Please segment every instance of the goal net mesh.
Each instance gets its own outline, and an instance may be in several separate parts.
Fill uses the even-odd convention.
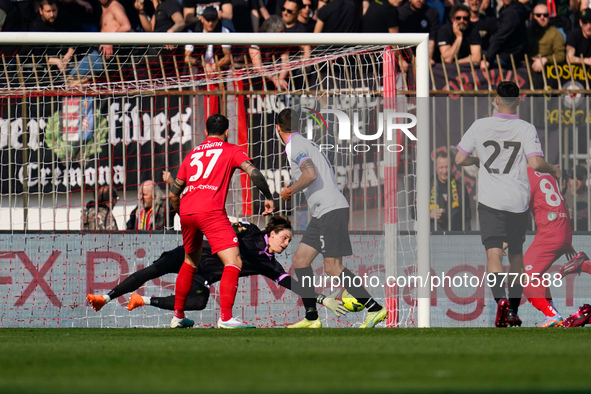
[[[386,281],[415,274],[416,255],[414,203],[416,142],[399,132],[387,133],[385,122],[389,113],[414,113],[416,103],[413,76],[414,60],[412,48],[373,46],[212,46],[114,46],[112,56],[107,57],[97,48],[65,45],[23,45],[17,53],[2,53],[0,68],[0,161],[1,180],[0,207],[0,327],[162,327],[168,325],[172,312],[148,306],[128,312],[125,307],[129,294],[112,301],[97,313],[86,302],[86,293],[104,294],[131,273],[154,262],[163,252],[182,244],[179,220],[168,205],[168,187],[162,176],[169,170],[174,177],[184,156],[205,138],[205,121],[212,113],[222,113],[230,119],[230,141],[241,146],[266,177],[281,213],[290,217],[295,229],[293,240],[286,252],[275,257],[294,278],[291,260],[309,220],[308,204],[300,194],[287,203],[279,198],[280,189],[293,182],[284,149],[275,133],[275,117],[282,108],[297,107],[303,114],[302,132],[322,147],[335,172],[337,183],[350,204],[350,235],[354,255],[343,258],[344,265],[361,276],[371,296],[391,310],[387,326],[415,326],[416,295],[413,283]],[[261,276],[241,278],[234,311],[236,315],[261,327],[284,326],[302,319],[305,313],[298,296]],[[226,207],[230,217],[253,222],[263,229],[266,221],[260,215],[263,197],[244,174],[234,174]],[[116,204],[112,209],[114,228],[85,231],[81,213],[91,201],[98,201],[105,186]],[[143,222],[141,184],[150,179],[156,184],[151,199],[164,198],[162,205],[153,204],[153,215],[162,217],[163,223]],[[211,286],[211,297],[205,310],[188,312],[188,316],[204,327],[214,325],[219,314],[217,283]],[[169,274],[146,283],[137,292],[148,297],[174,294],[175,275]],[[327,309],[319,307],[325,327],[359,326],[366,313],[351,313],[337,320]],[[319,292],[329,295],[331,282],[325,276],[320,256],[313,263]],[[349,119],[354,132],[342,135],[343,119]],[[76,50],[67,63],[65,57],[71,47]]]

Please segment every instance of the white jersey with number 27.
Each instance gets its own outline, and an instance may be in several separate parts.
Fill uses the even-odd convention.
[[[528,209],[528,204],[530,197],[530,189],[527,171],[527,158],[534,156],[544,156],[536,129],[533,125],[521,119],[516,115],[496,113],[494,116],[476,120],[464,135],[457,147],[459,151],[468,156],[475,150],[480,160],[480,167],[478,175],[478,202],[494,209],[517,213],[524,212]]]

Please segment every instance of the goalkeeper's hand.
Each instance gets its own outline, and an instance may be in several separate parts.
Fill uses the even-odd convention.
[[[335,299],[340,293],[340,289],[328,296],[321,295],[323,294],[318,295],[317,299],[317,303],[321,304],[329,309],[338,317],[345,314],[349,312],[343,305],[342,301]]]

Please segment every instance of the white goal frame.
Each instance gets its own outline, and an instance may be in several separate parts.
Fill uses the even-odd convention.
[[[417,273],[422,279],[421,283],[417,283],[417,327],[430,327],[430,290],[428,282],[430,271],[430,228],[429,207],[430,179],[429,86],[429,65],[428,34],[391,33],[323,33],[319,34],[307,33],[272,34],[256,33],[221,33],[213,34],[177,33],[57,33],[35,32],[0,32],[0,41],[5,44],[36,45],[42,44],[52,45],[63,43],[82,45],[100,45],[104,44],[127,45],[183,45],[187,44],[220,45],[225,44],[248,45],[256,44],[261,45],[385,45],[416,46],[417,144],[416,202],[417,219],[416,223]],[[385,224],[384,229],[384,239],[397,239],[397,224]],[[385,259],[395,260],[396,242],[386,242]]]

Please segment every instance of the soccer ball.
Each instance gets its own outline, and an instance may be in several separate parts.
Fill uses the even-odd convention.
[[[364,305],[358,302],[358,300],[345,290],[344,290],[341,296],[342,302],[343,302],[343,306],[348,310],[352,312],[358,312],[364,309]]]

